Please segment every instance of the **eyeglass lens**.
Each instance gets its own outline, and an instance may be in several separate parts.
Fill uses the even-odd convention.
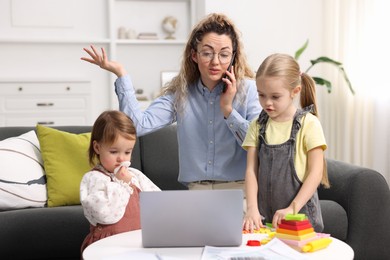
[[[201,60],[204,62],[209,62],[214,59],[215,55],[216,54],[218,54],[218,58],[221,64],[225,64],[230,62],[232,57],[232,53],[225,51],[217,53],[211,52],[213,51],[202,51],[198,52],[200,55]]]

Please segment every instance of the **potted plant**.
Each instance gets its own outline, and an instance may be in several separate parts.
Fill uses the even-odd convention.
[[[323,56],[321,56],[316,59],[312,60],[310,60],[311,65],[305,70],[305,73],[307,73],[316,65],[322,63],[327,63],[337,67],[339,69],[343,76],[352,94],[356,94],[349,79],[343,67],[342,63],[334,60],[330,58]],[[312,77],[316,84],[326,86],[328,93],[330,93],[332,89],[332,85],[330,81],[320,77]],[[304,45],[295,52],[295,59],[298,60],[301,55],[306,49],[308,45],[309,41],[310,40],[307,40]]]

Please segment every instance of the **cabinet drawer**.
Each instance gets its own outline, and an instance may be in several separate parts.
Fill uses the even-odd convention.
[[[36,116],[32,117],[26,116],[10,116],[5,118],[4,121],[4,125],[11,126],[34,126],[38,124],[51,126],[66,125],[87,125],[88,121],[86,116],[85,116],[79,115],[81,116],[70,116],[66,117],[56,116]]]
[[[88,100],[83,97],[61,98],[48,97],[30,98],[20,98],[14,97],[12,98],[6,98],[4,104],[4,112],[9,112],[25,110],[34,111],[46,111],[68,109],[86,109],[88,106]]]
[[[34,126],[38,124],[53,126],[60,125],[83,125],[90,124],[91,104],[90,81],[66,80],[28,80],[16,81],[6,80],[0,82],[0,125],[11,126]]]
[[[45,95],[49,94],[83,94],[90,93],[90,82],[52,82],[0,82],[0,94],[7,94],[30,95],[34,95],[41,94]]]

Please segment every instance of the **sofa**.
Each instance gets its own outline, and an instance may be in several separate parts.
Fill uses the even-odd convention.
[[[389,259],[390,253],[390,245],[388,238],[390,234],[390,196],[389,187],[382,175],[373,170],[333,160],[327,159],[327,167],[332,188],[326,189],[321,187],[318,189],[325,228],[324,232],[346,242],[354,249],[355,259]],[[82,208],[79,204],[69,206],[28,208],[0,211],[0,252],[2,259],[80,259],[80,246],[89,229],[89,225],[83,214]],[[142,171],[163,190],[187,189],[177,181],[178,173],[178,154],[176,132],[176,125],[171,125],[155,132],[138,138],[132,157],[132,166]],[[20,135],[36,127],[0,127],[0,140]],[[72,133],[82,133],[91,131],[90,126],[60,126],[53,128]]]

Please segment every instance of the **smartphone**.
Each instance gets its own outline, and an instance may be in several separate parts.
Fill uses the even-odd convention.
[[[231,72],[231,68],[234,64],[235,56],[236,53],[234,53],[232,57],[231,61],[227,69],[230,73]],[[223,91],[223,93],[225,93],[227,88],[227,84],[224,84]],[[228,78],[228,77],[226,74],[222,77],[224,78]]]

